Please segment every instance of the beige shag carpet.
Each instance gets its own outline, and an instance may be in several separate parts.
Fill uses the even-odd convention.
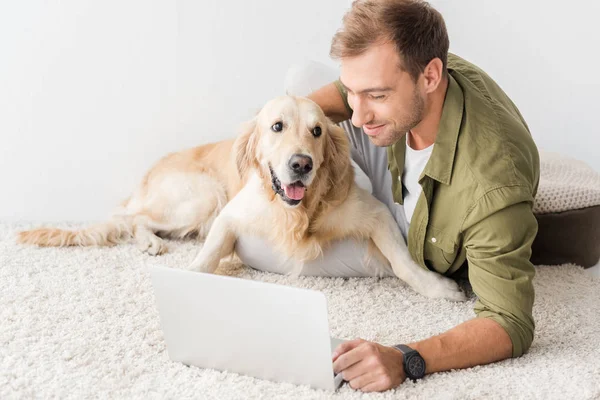
[[[147,266],[155,264],[184,269],[196,254],[199,244],[171,242],[171,253],[157,258],[140,253],[132,244],[109,248],[39,248],[18,246],[14,240],[15,231],[34,225],[0,224],[0,399],[42,398],[47,399],[128,398],[150,399],[157,398],[241,399],[250,398],[279,399],[283,398],[306,399],[334,398],[345,399],[521,399],[600,399],[600,279],[592,277],[573,265],[538,267],[535,285],[537,294],[534,312],[537,327],[535,340],[528,354],[520,358],[465,370],[434,374],[417,383],[407,382],[398,388],[384,393],[362,394],[345,385],[334,394],[305,387],[270,382],[230,373],[184,366],[169,360],[160,326]],[[331,334],[343,338],[359,337],[387,344],[417,340],[442,332],[472,317],[474,299],[462,304],[429,300],[417,294],[396,279],[288,277],[255,271],[239,265],[230,264],[220,267],[220,273],[251,279],[320,290],[328,297]],[[66,228],[80,226],[63,224]]]

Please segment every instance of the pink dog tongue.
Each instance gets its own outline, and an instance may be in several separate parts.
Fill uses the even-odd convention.
[[[282,185],[284,190],[287,197],[293,200],[300,200],[304,197],[305,191],[305,187],[297,184],[294,184],[290,185]]]

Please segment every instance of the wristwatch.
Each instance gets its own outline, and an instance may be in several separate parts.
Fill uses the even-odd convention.
[[[405,373],[408,378],[414,381],[423,378],[425,374],[426,369],[426,365],[425,360],[420,356],[419,352],[403,344],[392,346],[392,347],[400,351],[403,355],[403,364]]]

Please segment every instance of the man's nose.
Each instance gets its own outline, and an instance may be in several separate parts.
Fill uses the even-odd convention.
[[[353,103],[353,113],[351,121],[353,125],[357,127],[361,127],[369,122],[373,119],[372,114],[368,108],[364,106],[360,100],[355,100]]]
[[[313,161],[311,157],[306,155],[300,154],[293,154],[289,161],[288,165],[291,170],[297,174],[301,175],[306,174],[312,170],[313,166]]]

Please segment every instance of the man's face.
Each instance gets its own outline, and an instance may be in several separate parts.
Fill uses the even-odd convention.
[[[393,44],[388,43],[380,45],[375,45],[359,56],[343,58],[341,62],[341,74],[340,79],[348,91],[348,101],[353,111],[352,124],[363,129],[375,146],[389,146],[398,141],[402,136],[422,121],[425,109],[425,96],[419,84],[422,80],[422,75],[417,83],[413,81],[409,73],[404,71],[400,67],[400,58],[396,49]]]

